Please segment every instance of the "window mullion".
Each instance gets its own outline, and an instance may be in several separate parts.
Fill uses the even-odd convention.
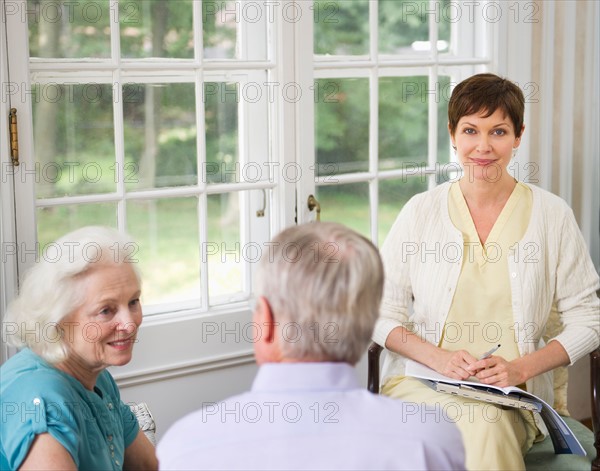
[[[438,54],[438,50],[437,46],[438,40],[438,21],[439,16],[437,15],[429,15],[429,39],[431,56],[434,61],[434,65],[430,67],[429,72],[428,86],[429,90],[427,91],[428,105],[428,168],[434,168],[438,158],[437,153],[437,141],[438,115],[437,111],[438,89],[438,72],[437,68]],[[435,175],[430,175],[428,179],[428,187],[431,188],[437,185]],[[434,9],[442,8],[440,2],[436,0],[430,0],[430,7]]]
[[[199,242],[200,270],[199,276],[200,284],[200,311],[207,311],[209,308],[209,294],[208,271],[208,259],[207,255],[208,241],[208,229],[207,231],[208,212],[207,208],[208,202],[206,193],[201,193],[198,198],[197,205]]]
[[[125,230],[127,226],[126,210],[126,202],[124,198],[125,192],[124,174],[125,170],[125,161],[124,156],[125,152],[124,139],[123,99],[123,88],[121,72],[118,68],[113,75],[113,94],[119,94],[113,97],[113,109],[114,129],[115,151],[115,178],[117,186],[117,193],[121,198],[117,204],[117,215],[118,227]]]
[[[372,67],[369,79],[370,83],[369,101],[370,105],[369,156],[369,169],[371,174],[377,175],[379,163],[378,159],[379,137],[379,70],[378,66],[379,62],[379,7],[378,2],[369,2],[369,8],[370,52],[371,60],[375,62],[374,68]],[[375,244],[378,239],[378,183],[377,178],[373,178],[369,183],[369,204],[370,226],[371,239]]]
[[[193,26],[194,59],[197,66],[201,66],[204,60],[203,47],[203,27],[202,6],[202,2],[192,2]]]
[[[313,96],[314,84],[314,62],[313,15],[303,14],[297,21],[292,23],[293,29],[293,48],[294,54],[286,60],[285,55],[281,54],[284,67],[290,75],[284,76],[284,83],[294,83],[302,93],[301,98],[295,103],[286,103],[284,107],[291,105],[293,110],[293,127],[287,129],[291,134],[294,144],[294,148],[290,155],[294,159],[292,163],[299,166],[301,175],[297,182],[296,188],[297,222],[302,223],[312,220],[313,216],[306,207],[309,194],[314,194],[315,188],[314,178],[315,172],[315,121],[314,117],[315,107]],[[282,49],[289,51],[283,44]],[[288,3],[295,2],[285,2],[284,9]],[[286,223],[290,221],[289,214]],[[287,159],[285,152],[283,157]],[[289,139],[284,137],[285,142]],[[298,5],[302,8],[302,3]]]
[[[239,126],[238,154],[239,158],[238,162],[240,167],[238,177],[240,182],[244,181],[245,175],[244,167],[248,164],[251,155],[257,155],[251,147],[252,127],[256,120],[260,121],[260,117],[252,116],[251,109],[252,105],[243,96],[242,90],[246,84],[252,81],[255,76],[252,73],[239,80],[238,85],[239,102],[238,106]],[[260,236],[254,233],[254,228],[252,223],[251,206],[251,190],[247,190],[230,194],[230,198],[234,197],[238,198],[240,211],[240,222],[239,235],[240,253],[239,262],[242,266],[241,273],[242,291],[247,292],[251,285],[249,265],[244,257],[244,250],[246,245],[251,241],[260,241]]]
[[[196,158],[198,173],[197,185],[200,192],[197,201],[197,217],[199,243],[198,252],[200,259],[199,269],[200,295],[200,310],[205,311],[209,309],[208,259],[207,255],[208,239],[208,216],[206,187],[207,186],[205,166],[207,161],[206,140],[205,105],[204,94],[204,80],[205,80],[203,68],[199,67],[195,72],[196,77],[195,84],[196,116],[196,125],[197,131],[196,136],[197,154]],[[194,22],[194,29],[195,44],[202,43],[202,22]],[[202,14],[197,11],[201,6],[195,6],[194,11],[195,18]],[[196,56],[196,61],[202,56],[201,51],[197,51]]]
[[[432,66],[429,74],[428,107],[428,168],[431,169],[435,168],[438,158],[437,146],[438,136],[438,112],[437,105],[440,98],[439,88],[439,79],[437,66]],[[429,189],[436,186],[436,178],[434,174],[429,177],[428,184]]]
[[[121,60],[120,59],[120,25],[119,0],[110,0],[109,7],[110,15],[109,19],[111,40],[110,38],[111,52],[111,59],[114,64],[120,64]]]

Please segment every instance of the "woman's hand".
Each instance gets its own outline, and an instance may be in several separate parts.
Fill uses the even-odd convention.
[[[471,365],[477,364],[477,359],[471,355],[468,351],[464,350],[453,351],[449,351],[442,349],[438,349],[438,355],[433,367],[437,372],[454,379],[465,380],[474,374],[470,369]]]
[[[500,356],[492,356],[485,359],[476,361],[470,368],[471,373],[479,379],[484,384],[488,384],[500,387],[514,386],[522,384],[528,379],[524,373],[522,368],[519,367],[518,362],[520,359],[509,362]]]

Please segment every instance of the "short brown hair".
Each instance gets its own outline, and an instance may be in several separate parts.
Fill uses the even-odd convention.
[[[520,137],[522,131],[524,119],[524,96],[520,88],[514,83],[509,80],[490,73],[483,73],[469,77],[458,84],[454,89],[448,104],[448,116],[450,133],[454,136],[460,118],[480,112],[485,113],[483,117],[491,116],[496,110],[501,109],[510,119],[514,127],[515,136]]]

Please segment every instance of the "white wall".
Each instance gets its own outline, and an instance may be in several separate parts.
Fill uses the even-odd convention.
[[[256,367],[253,362],[230,367],[224,367],[200,373],[195,373],[155,380],[150,383],[119,385],[123,401],[127,403],[133,403],[146,402],[155,420],[157,427],[157,439],[159,440],[172,424],[179,418],[202,407],[203,403],[216,402],[230,396],[240,393],[249,389],[256,371]]]

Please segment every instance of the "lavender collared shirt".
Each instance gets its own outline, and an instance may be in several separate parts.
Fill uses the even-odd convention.
[[[343,363],[274,363],[261,366],[250,391],[219,402],[204,403],[202,408],[175,423],[160,442],[157,451],[161,470],[235,469],[262,470],[272,469],[373,470],[465,469],[463,445],[460,432],[440,409],[375,395],[360,387],[353,367]]]

